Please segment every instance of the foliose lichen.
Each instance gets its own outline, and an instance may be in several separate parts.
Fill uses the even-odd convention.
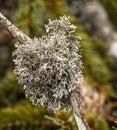
[[[82,64],[81,59],[80,61],[81,56],[79,53],[79,45],[80,37],[78,36],[74,36],[74,32],[76,28],[76,27],[69,22],[69,17],[63,16],[58,19],[53,21],[49,20],[49,24],[45,25],[46,33],[40,38],[35,38],[34,37],[32,45],[31,43],[23,43],[17,46],[17,47],[13,54],[14,56],[15,69],[14,72],[15,74],[18,78],[18,82],[24,86],[25,93],[26,97],[30,99],[34,105],[48,107],[46,108],[51,108],[55,111],[59,109],[65,109],[71,107],[70,96],[71,92],[75,90],[77,86],[81,83],[83,79],[82,72]]]

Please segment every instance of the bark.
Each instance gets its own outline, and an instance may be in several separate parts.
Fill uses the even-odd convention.
[[[79,91],[75,91],[71,93],[71,101],[73,109],[75,120],[76,118],[76,122],[78,126],[79,130],[89,130],[89,127],[86,121],[85,116],[83,111],[82,102],[83,100],[82,99],[81,92]]]
[[[1,26],[5,27],[16,39],[18,39],[19,42],[24,43],[28,43],[26,42],[32,43],[32,39],[31,39],[25,34],[14,25],[5,17],[4,17],[2,13],[0,13],[0,22]]]

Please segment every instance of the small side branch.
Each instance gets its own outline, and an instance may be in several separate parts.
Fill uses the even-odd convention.
[[[71,93],[71,101],[72,105],[75,118],[76,122],[78,126],[79,130],[90,130],[90,129],[87,122],[86,121],[83,110],[81,100],[81,96],[80,92],[75,91]]]
[[[0,24],[4,27],[10,32],[11,32],[12,35],[17,39],[18,39],[19,42],[24,43],[28,42],[31,43],[32,41],[32,39],[30,38],[20,30],[14,25],[1,13],[0,14]]]

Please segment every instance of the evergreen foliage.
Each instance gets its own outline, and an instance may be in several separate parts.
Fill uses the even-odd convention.
[[[105,59],[109,56],[103,54],[105,51],[105,47],[100,45],[100,44],[104,44],[102,42],[93,37],[92,39],[88,34],[86,34],[85,30],[82,26],[78,26],[78,33],[80,37],[82,37],[81,47],[82,49],[82,59],[84,67],[84,74],[87,81],[95,87],[98,91],[102,91],[109,96],[113,96],[115,95],[113,89],[112,91],[111,76],[112,74],[108,65],[107,64],[107,59]]]
[[[14,20],[20,29],[21,28],[26,33],[30,36],[32,37],[35,36],[40,37],[38,36],[42,35],[42,33],[44,29],[44,24],[47,23],[49,18],[54,19],[58,17],[59,16],[66,14],[65,12],[67,12],[68,15],[68,13],[67,6],[66,6],[64,1],[62,0],[34,0],[36,1],[28,0],[22,0],[20,1],[19,2],[19,7],[15,17]]]
[[[33,106],[28,102],[24,100],[25,101],[21,101],[15,106],[3,109],[0,110],[0,129],[5,130],[10,130],[8,129],[17,130],[46,130],[47,127],[48,129],[49,130],[54,129],[55,126],[49,121],[48,122],[46,118],[44,118],[45,113],[46,115],[47,113],[47,111],[46,110],[42,108],[38,108]]]
[[[59,128],[59,129],[56,130],[77,130],[78,128],[77,129],[77,124],[76,123],[72,112],[70,108],[69,110],[60,110],[56,112],[55,117],[51,117],[46,115],[45,117],[50,120],[55,124],[60,127]]]
[[[87,73],[89,77],[90,74],[90,78],[92,78],[96,84],[96,82],[97,82],[103,85],[107,85],[109,83],[110,77],[110,72],[105,60],[102,55],[100,55],[99,51],[96,50],[96,45],[100,44],[99,41],[95,40],[97,39],[91,38],[90,37],[90,36],[86,34],[84,29],[83,28],[79,26],[78,28],[79,30],[78,32],[79,34],[82,38],[81,49],[82,47],[83,60],[85,69],[84,73],[88,72]],[[97,48],[99,49],[103,49],[104,52],[104,48]],[[102,68],[101,70],[99,69]]]
[[[5,107],[7,107],[17,103],[18,101],[24,98],[24,95],[21,87],[20,86],[22,85],[18,85],[17,82],[16,78],[13,74],[12,70],[8,70],[4,78],[2,80],[1,78],[0,85],[0,108]]]

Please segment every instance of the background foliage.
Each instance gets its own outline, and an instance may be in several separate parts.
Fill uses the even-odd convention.
[[[31,37],[37,36],[37,37],[41,36],[44,32],[44,24],[48,23],[48,18],[55,19],[62,15],[70,16],[71,22],[77,26],[76,34],[82,37],[81,47],[82,59],[84,66],[84,80],[95,90],[100,94],[103,93],[105,97],[106,102],[105,107],[108,107],[108,114],[105,109],[106,116],[105,117],[100,114],[94,113],[90,111],[86,113],[86,117],[89,124],[92,130],[111,130],[113,125],[115,125],[114,122],[117,118],[117,102],[116,91],[117,89],[115,83],[117,77],[116,62],[115,60],[114,64],[111,58],[106,52],[106,47],[104,43],[99,39],[98,40],[95,36],[91,36],[85,28],[84,26],[79,24],[79,20],[71,13],[66,1],[64,0],[19,0],[21,1],[13,0],[10,2],[9,0],[3,1],[5,0],[0,0],[0,10],[10,18],[14,24],[15,24],[24,32]],[[16,40],[8,33],[2,28],[0,28],[0,130],[48,130],[77,130],[76,124],[71,110],[65,111],[59,111],[55,114],[50,110],[45,110],[44,108],[32,106],[30,102],[25,99],[24,93],[21,85],[18,84],[16,78],[13,74],[12,53],[15,44],[21,44],[16,42]],[[108,14],[110,19],[117,30],[117,0],[100,0],[102,4],[106,10]],[[5,41],[2,39],[8,39]],[[96,101],[95,104],[99,104]]]

